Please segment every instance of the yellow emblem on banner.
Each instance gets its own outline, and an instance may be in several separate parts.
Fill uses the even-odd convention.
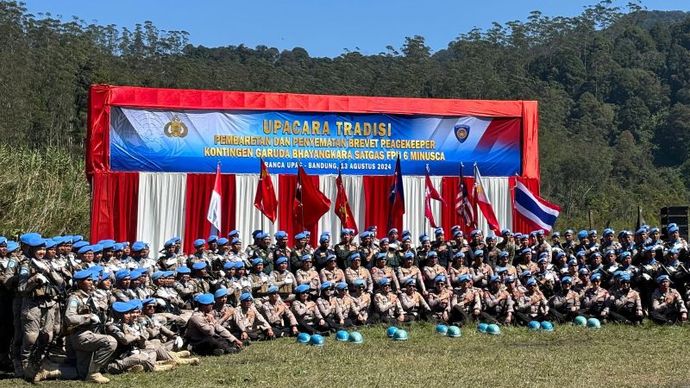
[[[164,132],[166,136],[171,137],[180,137],[180,138],[184,137],[188,134],[188,130],[187,126],[183,123],[177,115],[175,115],[170,122],[167,123],[164,127]]]

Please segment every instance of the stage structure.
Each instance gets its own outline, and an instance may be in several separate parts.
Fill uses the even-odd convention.
[[[537,102],[373,97],[168,89],[99,85],[90,88],[86,159],[86,172],[92,187],[91,242],[106,238],[146,241],[157,251],[166,239],[175,236],[183,237],[185,251],[190,251],[193,239],[207,237],[211,225],[205,220],[218,161],[222,168],[222,235],[233,229],[241,230],[244,244],[251,243],[250,232],[260,228],[272,234],[281,229],[294,236],[292,209],[296,183],[297,162],[301,164],[335,205],[335,179],[340,167],[354,216],[360,229],[377,224],[379,238],[387,232],[389,200],[396,157],[401,157],[406,213],[392,225],[411,231],[416,244],[419,234],[434,232],[424,221],[424,173],[428,164],[432,181],[447,205],[432,200],[434,214],[446,231],[461,221],[454,208],[459,182],[460,162],[464,163],[464,181],[469,189],[473,184],[473,163],[477,163],[501,227],[529,233],[529,226],[512,208],[512,193],[518,176],[535,194],[539,192],[538,125]],[[279,200],[278,220],[273,225],[252,205],[260,172],[259,157],[266,160]],[[312,244],[323,231],[330,231],[337,242],[341,223],[331,209],[312,229]],[[486,232],[486,223],[480,214],[478,226]]]

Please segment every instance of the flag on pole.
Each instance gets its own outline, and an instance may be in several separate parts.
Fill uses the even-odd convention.
[[[217,165],[214,186],[211,197],[207,214],[207,219],[211,224],[210,235],[219,235],[221,228],[221,221],[222,217],[221,210],[221,177],[220,170],[221,172],[220,161]]]
[[[475,193],[475,199],[478,206],[485,218],[490,229],[494,231],[498,235],[500,235],[501,231],[499,224],[491,203],[485,191],[477,164],[475,162],[474,167],[474,173],[475,181],[474,185]]]
[[[455,207],[456,213],[460,216],[466,227],[476,228],[476,221],[474,209],[470,201],[469,196],[466,185],[464,182],[463,170],[464,166],[461,162],[459,185],[459,188],[456,197]]]
[[[330,209],[331,202],[318,188],[312,181],[310,176],[308,176],[301,165],[298,168],[298,174],[293,211],[294,211],[293,217],[297,226],[297,230],[306,230],[316,224],[321,217]]]
[[[392,227],[395,219],[402,216],[405,212],[405,208],[403,183],[401,168],[400,158],[398,154],[394,176],[394,182],[390,189],[389,202],[390,205],[388,219],[388,230]]]
[[[356,235],[358,233],[358,229],[350,207],[346,192],[343,184],[340,169],[339,173],[336,179],[336,185],[337,191],[335,207],[335,212],[337,216],[341,222],[342,228],[354,229]]]
[[[515,192],[514,207],[516,211],[520,216],[524,217],[526,222],[530,225],[533,230],[542,229],[548,231],[552,230],[560,211],[560,207],[547,201],[530,191],[524,183],[518,178],[516,183]]]
[[[431,227],[436,228],[437,226],[435,219],[432,212],[431,205],[431,199],[439,201],[445,206],[445,202],[433,185],[429,175],[429,168],[428,163],[426,167],[425,186],[425,217],[429,220]]]
[[[266,165],[262,158],[260,161],[260,176],[254,200],[254,206],[273,223],[275,223],[277,213],[278,205],[274,187]]]

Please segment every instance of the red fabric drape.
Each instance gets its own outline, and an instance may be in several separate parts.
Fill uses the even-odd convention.
[[[402,217],[396,217],[393,221],[391,226],[388,225],[388,218],[391,205],[389,201],[389,197],[394,180],[394,175],[389,175],[385,176],[363,176],[363,188],[365,196],[365,223],[366,227],[376,225],[378,232],[378,239],[386,236],[390,227],[396,227],[402,234]]]
[[[521,175],[526,178],[536,180],[538,188],[540,177],[538,133],[538,106],[537,101],[522,101],[522,108],[522,170]]]
[[[289,175],[281,174],[277,176],[279,181],[278,206],[278,218],[280,230],[286,231],[289,235],[291,240],[294,238],[295,234],[302,232],[302,230],[297,230],[297,225],[295,225],[293,217],[293,211],[297,179],[297,175]],[[317,246],[318,240],[317,232],[318,224],[317,223],[308,229],[311,233],[310,242],[312,246]],[[310,176],[314,185],[319,186],[319,176],[314,175]],[[289,241],[291,246],[293,241]],[[250,230],[245,233],[251,233]]]
[[[535,230],[535,226],[531,221],[527,220],[519,213],[518,213],[513,206],[512,214],[513,220],[513,232],[529,233]],[[529,190],[538,195],[539,195],[539,189],[540,183],[539,179],[531,178],[521,178],[522,182]],[[516,185],[517,179],[516,177],[509,177],[509,184],[511,203],[514,203],[514,199],[515,193],[514,189]]]
[[[184,252],[193,252],[193,241],[198,238],[208,238],[211,225],[206,218],[213,188],[215,180],[215,174],[187,174],[187,182],[185,198],[185,235],[183,239],[184,246],[183,247]],[[221,217],[222,225],[221,234],[226,234],[235,227],[236,198],[235,197],[235,174],[221,174],[222,195],[221,200]]]
[[[91,235],[90,233],[90,241],[98,241],[104,239],[114,239],[118,241],[136,241],[137,223],[139,177],[139,173],[119,173],[97,172],[92,177]]]
[[[455,225],[460,225],[466,236],[474,229],[470,226],[466,226],[464,221],[455,211],[456,198],[459,188],[459,177],[455,176],[453,177],[443,177],[441,181],[441,195],[448,205],[442,208],[441,219],[441,223],[448,239],[451,239],[450,229]],[[472,194],[474,182],[474,177],[464,177],[464,181],[470,201],[473,204],[476,218],[478,209],[474,205],[474,199]]]

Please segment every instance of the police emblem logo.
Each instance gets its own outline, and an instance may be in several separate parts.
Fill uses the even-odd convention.
[[[468,138],[470,130],[470,126],[468,125],[460,124],[456,124],[454,127],[454,132],[456,137],[460,143],[462,143]]]
[[[174,115],[171,121],[165,125],[163,130],[166,136],[171,137],[177,137],[184,138],[188,133],[188,129],[186,125],[180,119],[177,115]]]

